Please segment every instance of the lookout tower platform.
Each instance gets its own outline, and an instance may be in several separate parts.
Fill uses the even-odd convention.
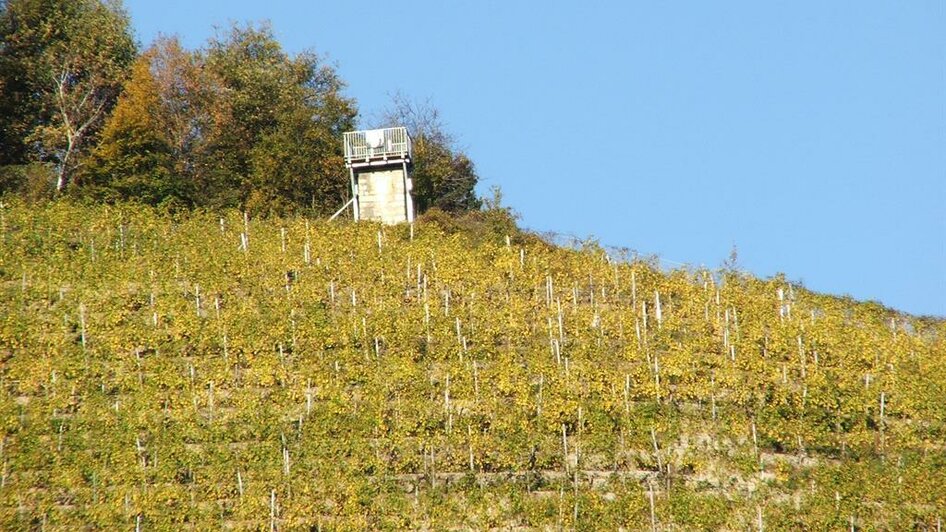
[[[348,132],[344,133],[344,153],[346,166],[349,170],[354,220],[376,220],[388,224],[414,222],[414,212],[410,172],[412,167],[412,150],[411,139],[405,127],[388,128]]]

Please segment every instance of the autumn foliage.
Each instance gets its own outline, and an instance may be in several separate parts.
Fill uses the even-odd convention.
[[[946,440],[946,327],[942,320],[911,317],[877,305],[814,293],[781,277],[760,280],[733,269],[660,269],[654,260],[611,254],[591,242],[578,249],[557,248],[529,235],[503,234],[501,216],[470,219],[463,226],[440,214],[412,227],[319,222],[299,217],[258,219],[238,211],[184,214],[126,206],[76,206],[64,201],[40,209],[16,202],[0,208],[0,524],[1,528],[282,529],[474,528],[681,529],[936,529],[946,511],[944,444]]]
[[[275,38],[269,25],[235,25],[217,34],[198,50],[186,50],[176,38],[161,37],[139,54],[131,36],[129,19],[118,1],[11,0],[0,4],[0,84],[5,94],[0,106],[0,194],[11,191],[29,199],[76,196],[107,202],[130,201],[169,208],[240,208],[256,214],[304,213],[322,215],[333,213],[351,194],[341,146],[342,132],[356,128],[357,103],[344,93],[345,84],[334,68],[311,50],[289,55]],[[478,208],[474,188],[478,179],[472,162],[444,133],[441,124],[426,124],[416,134],[416,202],[421,212],[433,206],[455,213]]]

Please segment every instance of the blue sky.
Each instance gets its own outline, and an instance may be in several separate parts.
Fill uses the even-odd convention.
[[[496,184],[528,228],[594,237],[604,244],[629,247],[670,261],[717,267],[736,245],[741,267],[764,277],[780,272],[812,289],[877,301],[911,313],[946,315],[946,3],[939,1],[632,2],[418,1],[384,2],[125,0],[140,40],[145,45],[159,32],[178,35],[189,47],[199,47],[218,28],[236,22],[270,20],[280,41],[291,53],[311,48],[336,64],[365,116],[376,113],[396,90],[418,100],[430,98],[479,168],[482,194]]]

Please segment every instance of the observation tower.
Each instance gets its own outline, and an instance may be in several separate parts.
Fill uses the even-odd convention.
[[[412,182],[410,175],[412,150],[411,140],[405,127],[388,128],[348,132],[344,133],[344,153],[346,166],[349,170],[352,195],[353,216],[355,221],[364,220],[380,221],[386,224],[409,223],[414,221],[414,208],[411,194]]]

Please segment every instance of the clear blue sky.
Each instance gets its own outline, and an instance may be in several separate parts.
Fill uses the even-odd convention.
[[[192,48],[230,22],[269,20],[287,50],[313,49],[337,64],[364,116],[380,110],[395,90],[417,99],[430,98],[476,163],[482,178],[481,193],[498,184],[526,227],[596,237],[605,244],[627,247],[677,262],[718,267],[736,244],[741,266],[763,277],[781,272],[815,290],[874,300],[911,313],[946,315],[946,6],[942,0],[880,1],[689,2],[364,1],[125,0],[142,44],[148,44],[158,32],[178,35]]]

